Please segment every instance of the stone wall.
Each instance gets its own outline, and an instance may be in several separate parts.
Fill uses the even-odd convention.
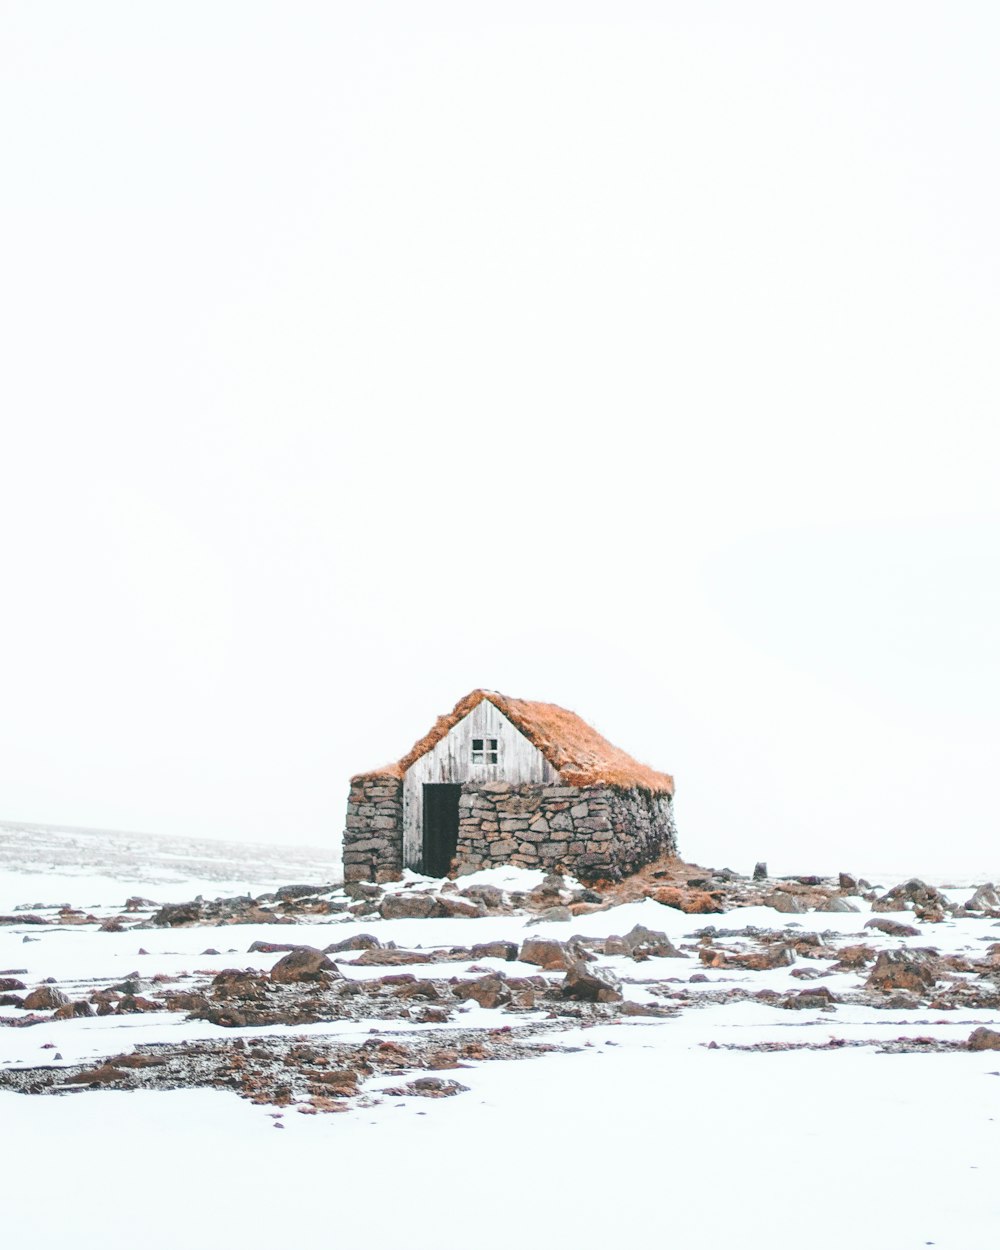
[[[400,879],[403,865],[403,816],[402,781],[395,778],[352,779],[343,844],[344,881],[361,881],[382,882]]]
[[[520,785],[496,782],[464,786],[460,799],[457,859],[459,875],[507,863],[530,868],[564,868],[581,880],[619,879],[664,854],[678,851],[671,798],[665,795],[652,795],[644,791],[591,787]]]

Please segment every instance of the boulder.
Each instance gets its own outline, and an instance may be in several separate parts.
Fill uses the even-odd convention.
[[[471,957],[476,960],[487,958],[494,958],[509,961],[517,960],[518,954],[518,948],[515,942],[499,940],[491,942],[475,944],[471,949]]]
[[[351,966],[367,967],[372,966],[403,966],[413,964],[424,964],[436,962],[435,952],[418,950],[414,951],[393,947],[368,948],[361,952],[357,959],[350,961]]]
[[[25,1010],[53,1010],[66,1004],[70,1001],[65,994],[49,985],[43,985],[25,996],[23,1000],[23,1006]]]
[[[324,949],[324,953],[330,954],[351,951],[361,951],[379,949],[383,946],[378,938],[366,933],[362,933],[336,943],[332,943]]]
[[[766,861],[758,861],[755,865],[753,872],[753,881],[759,881],[767,879],[768,873]]]
[[[531,925],[547,922],[559,922],[571,920],[573,915],[568,906],[561,905],[546,908],[536,914],[527,924]]]
[[[857,894],[859,890],[859,884],[857,879],[851,874],[840,871],[838,879],[838,885],[840,890],[847,894]]]
[[[936,978],[925,956],[920,952],[900,951],[881,951],[866,982],[866,987],[884,992],[895,990],[906,990],[920,994],[936,984]]]
[[[276,897],[283,901],[294,900],[315,895],[329,891],[331,887],[322,885],[294,884],[280,887],[276,892]]]
[[[570,965],[560,989],[561,994],[565,998],[580,1001],[600,1003],[613,1003],[622,1001],[623,996],[611,974],[604,970],[599,973],[580,960]]]
[[[1000,1050],[1000,1032],[984,1027],[978,1027],[972,1033],[967,1042],[968,1050]]]
[[[197,924],[202,918],[202,904],[198,901],[185,903],[164,905],[152,917],[150,923],[151,927],[176,927]]]
[[[351,899],[356,901],[372,899],[377,899],[383,891],[379,885],[365,881],[351,881],[345,883],[343,888],[346,896]]]
[[[837,950],[838,962],[834,967],[833,971],[853,970],[875,960],[876,952],[874,948],[863,944],[855,944],[842,947]]]
[[[498,887],[486,884],[473,884],[460,891],[462,896],[480,902],[489,910],[497,911],[504,908],[504,895],[502,890]]]
[[[851,903],[846,899],[837,895],[832,895],[820,906],[816,910],[821,912],[834,913],[850,913],[859,911],[858,907]]]
[[[472,981],[453,980],[451,984],[454,996],[461,1000],[471,1000],[486,1008],[494,1008],[509,1002],[511,998],[511,992],[501,974],[492,973]]]
[[[687,914],[699,914],[720,913],[725,910],[720,899],[715,895],[703,890],[682,889],[677,887],[661,887],[653,892],[652,897],[656,902],[682,911]]]
[[[876,929],[890,936],[897,937],[904,937],[919,936],[920,932],[916,927],[882,917],[874,917],[865,922],[864,928]]]
[[[16,978],[8,977],[0,977],[0,992],[7,992],[26,989],[25,984]]]
[[[982,911],[991,912],[1000,909],[1000,897],[993,883],[987,883],[978,887],[972,896],[965,904],[966,909],[972,911]]]
[[[267,991],[266,974],[254,969],[237,969],[232,968],[222,970],[212,979],[211,986],[213,997],[221,999],[233,998],[259,1000],[265,998]]]
[[[282,943],[275,943],[264,941],[255,941],[248,947],[248,953],[282,953],[311,948],[304,944]],[[202,954],[218,954],[218,951],[206,952]]]
[[[68,1002],[56,1008],[53,1018],[61,1020],[79,1017],[88,1017],[94,1014],[91,1003],[82,1001]]]
[[[452,894],[440,894],[436,900],[438,913],[449,917],[472,918],[479,918],[488,914],[485,906],[482,902]]]
[[[673,958],[687,958],[672,943],[664,932],[652,930],[640,924],[636,924],[621,940],[627,951],[633,959],[639,960],[650,957]]]
[[[290,952],[281,958],[273,967],[270,974],[272,981],[282,984],[323,981],[330,979],[341,979],[343,975],[339,971],[334,963],[319,949],[304,947]]]
[[[893,887],[882,896],[872,903],[872,910],[881,912],[905,910],[910,907],[919,913],[926,913],[935,917],[951,909],[951,905],[941,892],[919,879],[914,878]]]
[[[821,1009],[832,1004],[836,1001],[830,991],[824,986],[813,986],[789,995],[781,1001],[780,1006],[786,1009]]]
[[[764,901],[766,905],[783,914],[801,914],[808,910],[806,905],[797,895],[784,891],[777,890]]]
[[[378,912],[385,920],[402,919],[421,919],[430,917],[437,911],[437,899],[427,894],[390,893],[379,902]]]
[[[523,942],[517,957],[522,962],[529,963],[550,970],[566,970],[574,960],[567,950],[564,944],[554,939],[536,937],[527,939]]]

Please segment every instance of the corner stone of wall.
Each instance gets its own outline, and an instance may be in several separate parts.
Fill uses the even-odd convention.
[[[343,843],[344,882],[357,881],[385,882],[401,879],[403,864],[403,786],[401,780],[393,777],[378,777],[352,780]]]
[[[671,798],[642,791],[594,787],[520,785],[495,782],[478,786],[465,784],[459,802],[459,832],[456,856],[459,876],[504,864],[544,870],[565,869],[584,882],[602,879],[618,880],[665,854],[677,854],[677,840]]]

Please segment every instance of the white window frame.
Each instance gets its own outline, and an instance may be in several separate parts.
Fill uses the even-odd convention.
[[[471,747],[471,760],[474,765],[487,766],[493,766],[499,764],[500,738],[485,734],[472,738]]]

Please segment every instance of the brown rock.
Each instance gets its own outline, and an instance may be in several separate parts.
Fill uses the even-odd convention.
[[[58,1020],[80,1017],[86,1017],[94,1014],[93,1009],[87,1001],[66,1002],[55,1010],[53,1018]]]
[[[905,990],[920,993],[935,985],[936,978],[927,961],[911,952],[901,951],[881,951],[878,956],[876,963],[866,982],[867,987],[885,992],[893,990]]]
[[[559,990],[564,998],[590,1002],[611,1003],[622,1001],[623,996],[611,977],[605,970],[600,975],[581,961],[572,964],[567,970],[565,978]]]
[[[385,919],[390,920],[394,919],[427,918],[437,911],[437,899],[427,894],[400,894],[387,894],[381,901],[378,907],[379,914]]]
[[[323,981],[330,979],[341,979],[343,975],[339,971],[334,963],[321,951],[314,948],[304,947],[290,952],[281,958],[270,971],[271,981],[283,984]]]
[[[49,985],[44,985],[24,996],[23,1005],[26,1010],[53,1010],[66,1004],[70,1001],[65,994]]]
[[[491,942],[472,945],[471,957],[477,960],[487,958],[494,958],[509,961],[517,960],[518,954],[518,946],[512,942],[499,940]]]
[[[919,930],[913,926],[880,916],[872,918],[865,922],[864,928],[870,928],[878,930],[890,936],[901,937],[919,936]]]
[[[549,970],[566,970],[573,961],[563,944],[555,939],[537,938],[527,938],[523,943],[517,956],[520,961],[536,965]]]
[[[978,1027],[972,1033],[967,1042],[968,1050],[1000,1050],[1000,1032],[984,1027]]]
[[[677,887],[661,887],[653,892],[652,896],[655,901],[663,905],[678,909],[687,914],[699,914],[720,913],[725,910],[718,896],[703,890],[682,889]]]
[[[456,980],[452,982],[452,991],[456,998],[475,1001],[485,1008],[494,1008],[510,1001],[511,992],[500,974],[491,974],[472,981]]]
[[[838,971],[855,969],[873,961],[876,957],[876,951],[872,947],[862,944],[855,944],[842,947],[837,952],[839,962],[834,969]]]
[[[435,962],[434,952],[424,951],[413,951],[388,947],[390,948],[367,949],[362,952],[357,959],[348,962],[350,966],[372,967],[377,966],[403,966],[413,964],[425,964]]]
[[[814,986],[790,995],[783,999],[780,1005],[786,1009],[818,1009],[834,1003],[835,999],[829,990],[823,986]]]
[[[452,894],[442,894],[436,900],[438,913],[451,917],[477,918],[485,916],[487,912],[485,905],[478,901]]]

